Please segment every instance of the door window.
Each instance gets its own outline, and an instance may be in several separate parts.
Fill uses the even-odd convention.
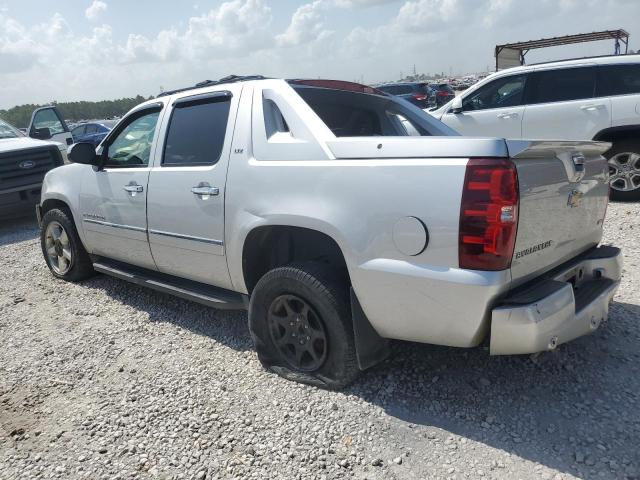
[[[580,67],[578,68],[560,69],[535,72],[531,75],[527,86],[526,103],[533,104],[568,101],[592,98],[594,94],[595,84],[595,68],[591,67]]]
[[[133,115],[131,120],[123,126],[110,142],[107,148],[107,159],[104,165],[106,167],[140,167],[147,166],[149,162],[151,147],[160,111],[159,107],[158,109],[147,110]]]
[[[166,138],[162,165],[169,166],[192,166],[213,165],[217,163],[221,155],[224,143],[230,108],[230,96],[215,96],[192,102],[186,101],[175,105],[172,113]]]
[[[80,126],[73,128],[73,130],[71,132],[73,137],[76,138],[80,136],[84,135],[86,126],[84,125],[80,125]]]
[[[93,134],[97,132],[97,126],[94,124],[88,124],[86,127],[86,134]]]
[[[61,120],[52,108],[47,108],[37,111],[34,116],[32,128],[38,130],[48,128],[50,133],[52,136],[66,131],[65,127]]]
[[[471,111],[500,108],[512,107],[521,105],[526,79],[526,75],[516,75],[497,79],[482,87],[467,97],[463,101],[463,111]]]
[[[603,66],[598,68],[597,83],[597,96],[609,96],[634,94],[640,93],[640,64],[635,64],[631,65],[617,65]]]

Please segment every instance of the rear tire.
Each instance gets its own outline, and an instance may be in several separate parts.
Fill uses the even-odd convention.
[[[252,293],[249,309],[249,327],[259,359],[264,367],[287,379],[330,389],[340,389],[353,381],[360,372],[357,362],[347,283],[329,267],[315,263],[302,263],[273,269],[261,278]]]
[[[69,281],[77,281],[85,279],[95,274],[92,262],[79,237],[71,213],[66,209],[55,208],[46,212],[42,219],[41,234],[41,247],[46,262],[52,274],[58,278]]]
[[[613,147],[605,154],[608,160],[609,165],[611,190],[610,191],[610,199],[616,201],[640,201],[640,142],[626,140],[613,143]]]

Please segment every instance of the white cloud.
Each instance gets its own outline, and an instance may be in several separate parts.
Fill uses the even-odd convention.
[[[107,9],[107,4],[100,0],[93,0],[92,4],[85,10],[85,14],[86,18],[92,21],[98,19],[98,17],[102,15]]]
[[[326,0],[315,0],[314,2],[300,6],[293,15],[290,23],[285,32],[276,37],[279,46],[295,46],[307,43],[319,37],[322,33],[324,29],[323,21],[324,17],[322,12],[327,6]]]
[[[140,93],[146,95],[157,93],[160,85],[167,89],[188,85],[207,78],[218,78],[231,73],[244,74],[259,73],[276,77],[320,77],[350,80],[364,78],[365,82],[393,80],[416,67],[419,72],[477,72],[493,65],[493,46],[498,43],[603,29],[628,23],[628,19],[640,16],[640,3],[635,0],[540,0],[536,2],[519,0],[309,0],[291,13],[289,18],[276,22],[274,16],[281,4],[275,0],[225,0],[214,9],[189,10],[171,26],[149,33],[132,30],[128,35],[116,34],[124,29],[101,25],[81,34],[58,13],[41,23],[30,26],[12,17],[9,11],[0,9],[0,73],[3,87],[0,91],[0,109],[20,103],[120,97]],[[531,62],[566,56],[607,53],[613,49],[612,41],[583,45],[565,55],[565,50],[532,51],[527,57]],[[388,3],[385,16],[365,8]],[[633,50],[638,49],[633,40],[640,33],[629,24]],[[345,14],[354,18],[347,23],[336,19]],[[567,19],[582,28],[567,27]]]

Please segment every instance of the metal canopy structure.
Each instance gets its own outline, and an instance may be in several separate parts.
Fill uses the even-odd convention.
[[[499,45],[495,46],[496,71],[502,69],[525,64],[525,55],[532,49],[544,48],[558,46],[587,42],[607,40],[615,40],[614,54],[627,53],[628,49],[628,45],[629,33],[622,29],[610,30],[542,39]],[[621,51],[621,43],[624,44],[624,52]]]

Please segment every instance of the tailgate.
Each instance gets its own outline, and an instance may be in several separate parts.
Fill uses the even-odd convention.
[[[507,141],[509,154],[517,169],[520,196],[518,230],[511,269],[514,287],[564,262],[599,243],[602,236],[603,221],[608,201],[608,170],[606,161],[602,155],[611,145],[601,142],[531,141]]]

